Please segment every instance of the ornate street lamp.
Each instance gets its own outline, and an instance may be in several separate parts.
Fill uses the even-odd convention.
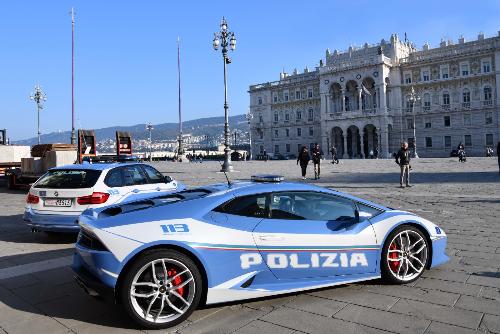
[[[40,139],[41,135],[40,128],[40,112],[42,108],[43,110],[43,102],[47,100],[46,94],[42,91],[40,86],[36,84],[35,88],[35,92],[30,94],[30,99],[34,101],[37,105],[38,126],[38,132],[37,130],[38,140],[38,144],[40,144]]]
[[[414,154],[414,158],[419,158],[417,153],[416,144],[416,127],[415,108],[415,103],[419,101],[420,101],[420,97],[415,91],[413,86],[412,85],[410,95],[408,99],[410,101],[412,109],[413,121],[413,136]]]
[[[252,149],[251,144],[252,146],[251,135],[251,120],[253,119],[253,115],[249,110],[245,117],[248,123],[249,127],[249,144],[250,148],[249,153],[249,160],[252,160]]]
[[[149,161],[152,162],[152,131],[154,128],[151,123],[152,122],[149,122],[146,127],[146,131],[147,129],[149,132],[149,149],[150,153],[149,157]]]
[[[220,44],[222,51],[224,67],[224,110],[225,114],[224,133],[224,162],[221,169],[221,172],[229,172],[233,170],[233,168],[231,164],[230,155],[229,138],[230,134],[229,129],[228,112],[227,93],[227,84],[226,65],[231,63],[231,59],[227,56],[228,50],[228,45],[234,52],[236,45],[236,40],[235,36],[233,32],[228,31],[228,27],[226,19],[223,17],[221,21],[220,28],[220,32],[214,33],[213,46],[214,50],[218,50]]]

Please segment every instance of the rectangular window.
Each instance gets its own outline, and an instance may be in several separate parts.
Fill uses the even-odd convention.
[[[460,65],[461,72],[461,76],[468,76],[469,74],[469,65],[465,63]]]
[[[313,90],[312,89],[308,89],[308,98],[312,98],[313,96]]]
[[[425,128],[431,128],[432,126],[431,122],[431,118],[430,117],[426,117],[428,118],[425,118],[424,122],[425,124]]]
[[[288,122],[290,118],[290,115],[287,113],[285,113],[285,121]]]
[[[278,102],[278,95],[276,94],[274,94],[273,98],[274,102]]]
[[[263,115],[261,114],[259,114],[259,122],[262,123],[263,121]]]
[[[279,137],[279,131],[278,130],[274,130],[274,137],[277,138]]]
[[[440,69],[440,73],[441,71],[440,75],[441,79],[445,79],[449,78],[449,68],[446,64],[446,66],[441,66]]]
[[[449,116],[444,116],[444,126],[446,127],[450,127],[451,125],[451,117]]]
[[[422,80],[425,81],[429,81],[430,79],[430,72],[429,70],[426,70],[422,71]]]
[[[258,104],[261,105],[262,105],[262,97],[259,96],[258,99]]]
[[[288,128],[286,130],[285,128],[286,136],[287,137],[289,137],[290,132]]]
[[[274,153],[279,153],[279,145],[275,145]]]
[[[264,149],[263,145],[260,145],[259,150],[261,154],[263,153]]]
[[[314,134],[314,132],[313,127],[309,127],[309,136],[313,136]]]
[[[285,92],[284,95],[284,101],[288,101],[289,99],[289,97],[288,92]]]
[[[406,121],[407,129],[413,129],[413,118],[407,118]]]
[[[308,112],[308,120],[311,121],[313,120],[314,112],[313,114],[313,109],[309,109]]]
[[[300,153],[302,146],[302,144],[298,144],[297,147],[297,152]]]
[[[445,148],[451,148],[451,136],[445,136],[444,139],[444,144]]]
[[[493,134],[486,134],[485,137],[486,140],[485,141],[486,146],[493,146]]]
[[[432,137],[425,137],[426,148],[432,148]]]
[[[286,146],[286,152],[289,153],[290,151],[290,144],[287,143]]]
[[[483,61],[482,64],[482,71],[483,73],[487,73],[491,71],[490,62],[488,61]]]
[[[485,115],[485,123],[486,125],[491,124],[493,123],[492,112],[486,112]]]
[[[301,111],[297,111],[296,115],[297,115],[296,119],[299,120],[303,119],[302,118],[301,113]]]
[[[466,147],[471,147],[472,145],[472,139],[471,135],[465,135],[464,138],[464,143]]]
[[[297,136],[300,137],[301,137],[301,128],[297,128]]]
[[[412,82],[411,73],[405,73],[404,76],[404,83],[406,84],[410,84]]]
[[[278,122],[279,118],[278,113],[274,113],[274,122]]]
[[[300,91],[296,91],[295,93],[295,97],[297,100],[301,98],[300,93]]]
[[[464,126],[471,126],[471,115],[469,114],[464,114]]]

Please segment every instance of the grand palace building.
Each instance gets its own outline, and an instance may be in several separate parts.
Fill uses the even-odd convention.
[[[265,152],[269,154],[296,155],[303,145],[309,147],[317,142],[322,146],[325,155],[329,155],[329,149],[333,144],[342,158],[367,158],[371,151],[379,153],[379,157],[389,157],[398,150],[402,141],[408,141],[411,147],[416,147],[419,157],[446,157],[462,142],[468,155],[484,156],[486,147],[494,147],[500,139],[499,125],[500,111],[500,30],[496,36],[486,38],[481,32],[475,41],[466,41],[462,36],[456,42],[443,40],[438,47],[432,48],[426,43],[420,51],[410,41],[402,40],[395,34],[375,45],[366,44],[361,47],[351,47],[346,51],[327,51],[316,70],[304,69],[302,73],[296,70],[291,74],[281,72],[279,80],[250,86],[250,101],[252,148],[253,157]]]

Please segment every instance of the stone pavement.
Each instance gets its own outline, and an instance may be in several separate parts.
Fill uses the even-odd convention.
[[[176,328],[157,332],[198,333],[398,333],[500,333],[500,178],[495,158],[470,158],[466,164],[460,164],[454,159],[422,159],[413,162],[412,189],[398,189],[398,168],[392,160],[346,160],[337,165],[322,163],[322,177],[318,182],[306,180],[326,187],[330,187],[382,203],[388,206],[412,211],[440,225],[448,235],[448,253],[452,259],[449,263],[425,273],[422,278],[411,284],[402,286],[383,285],[379,280],[305,292],[273,298],[221,305],[196,311],[187,321]],[[25,193],[0,189],[0,333],[118,333],[153,332],[140,330],[127,319],[120,308],[88,296],[74,284],[69,266],[75,235],[56,236],[30,232],[21,222]],[[217,162],[197,163],[154,163],[158,169],[191,186],[226,181]],[[237,172],[229,174],[230,179],[245,179],[255,173],[277,173],[285,175],[287,179],[298,181],[300,171],[293,161],[277,161],[261,162],[234,162]]]

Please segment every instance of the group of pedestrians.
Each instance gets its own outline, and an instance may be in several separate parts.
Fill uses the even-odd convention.
[[[319,144],[315,143],[311,153],[311,155],[306,146],[303,145],[297,158],[297,165],[300,165],[302,178],[304,181],[306,178],[307,168],[310,161],[312,160],[314,167],[314,178],[315,180],[320,178],[321,166],[321,161],[323,156],[323,152],[320,148]],[[411,159],[411,153],[409,147],[408,142],[403,142],[400,149],[395,156],[395,162],[400,166],[400,176],[399,178],[400,188],[413,187],[410,183]],[[332,164],[338,163],[337,150],[333,145],[330,151],[332,155]],[[497,151],[499,171],[500,174],[500,140],[497,145]],[[463,152],[462,154],[465,156],[464,144],[460,143],[457,148],[459,153]]]
[[[297,158],[297,165],[299,165],[300,163],[302,178],[304,181],[306,178],[307,167],[311,159],[314,165],[314,175],[315,175],[314,179],[319,179],[321,170],[321,161],[323,154],[318,143],[315,143],[310,156],[307,146],[302,146],[301,150]]]

